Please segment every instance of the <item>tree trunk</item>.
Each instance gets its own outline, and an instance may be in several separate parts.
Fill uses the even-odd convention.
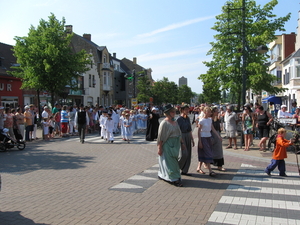
[[[42,111],[40,103],[40,91],[38,88],[37,93],[37,102],[38,100],[37,104],[39,116],[39,122],[41,122],[41,117]]]

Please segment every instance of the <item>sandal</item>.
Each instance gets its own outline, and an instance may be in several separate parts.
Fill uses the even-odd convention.
[[[222,167],[217,169],[220,171],[221,171],[225,172],[226,170],[226,169]]]
[[[197,170],[197,172],[201,174],[205,174],[205,172],[201,169]]]
[[[183,184],[178,180],[171,183],[174,184],[172,185],[179,187],[183,187]]]
[[[238,149],[236,145],[233,149],[236,150]]]
[[[232,148],[233,147],[229,145],[225,148],[228,149]]]
[[[214,177],[217,175],[215,172],[210,172],[209,176]]]

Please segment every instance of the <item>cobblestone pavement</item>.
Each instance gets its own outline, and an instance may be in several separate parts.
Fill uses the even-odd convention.
[[[256,146],[248,152],[237,150],[224,151],[226,172],[218,172],[217,177],[213,178],[209,176],[196,173],[197,161],[197,154],[196,147],[193,148],[192,164],[190,170],[193,176],[182,176],[184,187],[179,188],[157,179],[157,150],[155,142],[146,142],[143,135],[135,136],[133,141],[129,144],[116,137],[115,144],[108,143],[94,135],[87,136],[85,144],[81,144],[77,137],[58,139],[48,142],[40,140],[29,143],[23,151],[14,150],[0,153],[0,173],[2,177],[2,189],[0,193],[0,225],[32,225],[36,224],[61,225],[134,224],[284,224],[300,224],[299,216],[300,188],[298,171],[295,161],[295,155],[289,154],[287,161],[287,169],[289,177],[280,177],[275,174],[269,177],[263,173],[263,168],[267,166],[270,161],[271,153],[259,152]],[[192,133],[196,138],[197,130]],[[224,147],[228,141],[224,139]]]

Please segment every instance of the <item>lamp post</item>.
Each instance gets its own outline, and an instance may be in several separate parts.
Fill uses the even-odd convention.
[[[243,0],[242,3],[242,9],[241,7],[242,13],[242,57],[243,61],[242,66],[242,97],[243,105],[247,104],[246,103],[246,89],[247,91],[246,85],[248,77],[247,74],[247,64],[248,52],[257,52],[263,54],[267,52],[268,50],[267,46],[262,45],[260,46],[256,49],[250,49],[248,45],[247,46],[246,35],[246,24],[245,20],[246,16],[246,5],[245,0]]]

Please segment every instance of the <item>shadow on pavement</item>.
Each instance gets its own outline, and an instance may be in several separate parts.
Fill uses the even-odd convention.
[[[87,163],[92,163],[95,157],[87,156],[79,156],[74,153],[60,151],[55,151],[48,149],[41,150],[37,149],[32,150],[14,151],[4,152],[0,152],[0,172],[13,173],[22,174],[31,172],[31,171],[44,169],[45,170],[52,170],[73,169],[77,169],[85,167]]]
[[[0,210],[0,218],[1,224],[10,225],[22,224],[23,225],[48,225],[50,224],[40,223],[35,223],[33,220],[26,218],[20,214],[22,212],[18,211],[13,211],[1,212]]]

